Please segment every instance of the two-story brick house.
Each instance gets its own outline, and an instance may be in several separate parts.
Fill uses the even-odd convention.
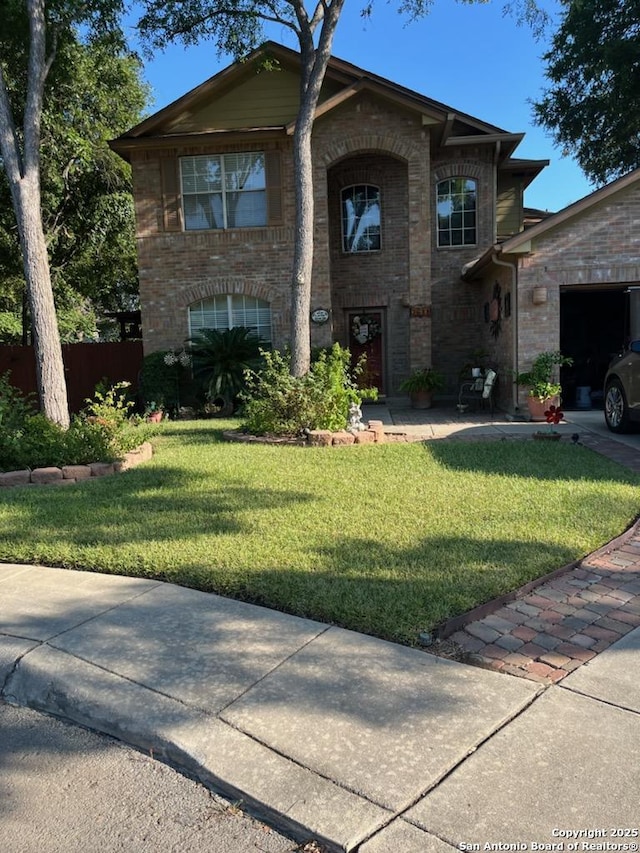
[[[385,394],[393,394],[412,369],[432,364],[446,375],[448,393],[456,392],[460,370],[474,350],[483,349],[505,378],[517,365],[516,280],[496,257],[496,275],[461,275],[500,241],[519,235],[523,227],[523,191],[548,162],[512,157],[524,134],[507,132],[333,57],[330,62],[314,124],[313,139],[315,221],[312,296],[312,346],[338,342],[368,354],[372,379]],[[235,63],[112,142],[112,147],[132,164],[136,210],[141,304],[145,352],[179,346],[201,327],[253,326],[276,347],[284,346],[288,336],[294,209],[292,135],[299,99],[298,53],[269,42],[244,63]],[[502,404],[511,404],[511,381],[501,385]],[[277,61],[265,67],[264,56]]]

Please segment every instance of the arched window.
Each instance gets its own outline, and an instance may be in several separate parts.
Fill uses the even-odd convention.
[[[268,302],[254,297],[237,294],[220,294],[191,304],[188,309],[189,317],[189,332],[191,337],[204,329],[214,329],[223,330],[239,326],[251,328],[266,342],[270,343],[272,338],[271,329],[271,309]]]
[[[438,247],[468,246],[477,244],[476,218],[477,208],[477,185],[475,180],[461,177],[445,179],[437,184],[437,217]]]
[[[342,229],[343,251],[351,253],[379,251],[381,247],[381,238],[380,191],[378,187],[370,185],[355,185],[343,189],[341,194],[342,212]]]

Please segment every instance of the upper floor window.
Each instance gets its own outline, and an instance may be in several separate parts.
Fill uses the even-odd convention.
[[[240,326],[252,329],[265,342],[271,343],[271,311],[269,303],[257,298],[240,294],[220,294],[194,303],[189,306],[189,327],[190,337],[205,329],[224,330]]]
[[[477,241],[476,224],[477,202],[477,185],[475,180],[457,177],[441,181],[437,186],[437,212],[438,246],[442,247],[475,245]]]
[[[343,189],[341,194],[342,210],[342,229],[343,251],[351,253],[377,251],[381,249],[380,206],[380,191],[378,187],[370,185],[355,185]]]
[[[259,152],[215,155],[200,155],[180,158],[180,166],[185,230],[220,229],[267,225],[267,209],[264,153]]]

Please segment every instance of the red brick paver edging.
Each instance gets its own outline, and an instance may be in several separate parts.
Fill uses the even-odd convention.
[[[640,626],[640,519],[626,533],[584,559],[579,564],[537,586],[531,591],[506,603],[498,604],[494,610],[482,618],[470,621],[448,638],[468,661],[491,669],[545,683],[557,682],[633,629]],[[428,649],[437,652],[437,645]]]

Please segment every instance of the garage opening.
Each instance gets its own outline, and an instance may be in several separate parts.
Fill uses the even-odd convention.
[[[611,359],[623,349],[630,339],[630,299],[629,284],[613,287],[596,289],[592,286],[569,287],[562,290],[560,296],[560,346],[562,353],[573,358],[573,366],[562,369],[563,403],[566,408],[579,408],[602,407],[602,392],[604,376]]]

